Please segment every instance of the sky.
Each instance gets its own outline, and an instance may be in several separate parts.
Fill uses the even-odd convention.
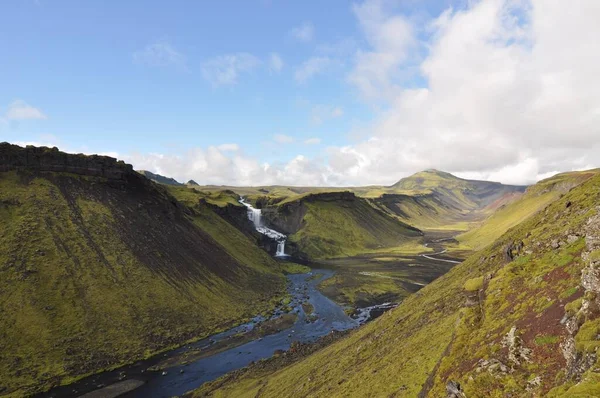
[[[511,184],[529,184],[559,172],[600,167],[600,0],[368,0],[288,1],[284,0],[192,1],[10,0],[0,3],[0,140],[20,144],[56,146],[67,152],[105,154],[130,162],[136,167],[185,181],[192,179],[201,184],[339,186],[389,184],[418,171],[434,167],[463,177],[498,181]]]

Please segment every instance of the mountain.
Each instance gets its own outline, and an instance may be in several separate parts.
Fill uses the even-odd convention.
[[[365,251],[397,246],[412,239],[422,236],[421,231],[402,222],[373,206],[367,199],[361,198],[350,192],[332,192],[302,195],[299,199],[285,201],[273,206],[263,208],[264,219],[277,230],[289,235],[290,246],[300,256],[305,255],[312,259],[353,255]]]
[[[303,358],[293,352],[238,372],[204,386],[192,395],[237,396],[286,397],[301,396],[488,397],[510,396],[515,397],[545,396],[559,398],[600,396],[600,361],[598,356],[600,325],[600,174],[594,172],[559,176],[553,180],[546,180],[530,188],[523,200],[529,201],[535,191],[557,190],[561,193],[503,233],[500,237],[400,304],[397,308],[323,349]]]
[[[144,170],[139,170],[138,172],[154,182],[166,185],[180,186],[184,186],[185,184],[180,183],[174,179],[169,177],[167,177],[157,174]]]
[[[190,180],[186,183],[187,186],[196,187],[200,185],[195,181],[193,180]]]
[[[2,142],[0,152],[0,393],[22,396],[96,372],[141,359],[171,347],[212,334],[272,309],[285,293],[285,280],[278,264],[243,233],[218,214],[219,206],[196,198],[193,190],[179,201],[164,186],[153,183],[126,164],[109,157],[66,154],[55,148],[20,147]]]
[[[479,221],[491,213],[496,207],[519,198],[525,190],[526,186],[515,186],[492,182],[461,179],[449,173],[435,170],[426,170],[403,179],[388,188],[384,194],[373,200],[384,209],[397,216],[403,221],[422,229],[443,229],[466,230],[472,222]]]

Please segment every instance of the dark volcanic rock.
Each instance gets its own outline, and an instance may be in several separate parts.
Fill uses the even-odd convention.
[[[81,154],[69,154],[62,152],[57,148],[40,147],[28,146],[24,148],[4,142],[0,144],[0,172],[15,170],[28,170],[46,172],[62,172],[99,177],[102,177],[113,180],[124,180],[129,175],[134,173],[132,166],[114,158],[106,156],[93,155],[89,156]]]

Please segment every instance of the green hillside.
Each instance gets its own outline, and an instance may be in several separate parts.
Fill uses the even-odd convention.
[[[523,222],[510,229],[493,243],[407,299],[397,308],[337,342],[282,369],[274,370],[267,362],[204,386],[194,396],[274,397],[319,396],[336,397],[390,396],[395,397],[445,397],[451,382],[459,383],[465,397],[527,397],[547,395],[553,397],[600,397],[599,359],[600,303],[600,176],[595,175]]]
[[[294,201],[286,202],[272,208],[267,208],[263,212],[275,229],[288,233],[290,242],[295,245],[300,252],[312,258],[326,258],[348,256],[371,250],[399,246],[406,242],[421,236],[421,232],[415,228],[403,223],[372,205],[367,199],[360,198],[349,192],[336,193],[311,194]]]
[[[374,199],[377,204],[402,220],[421,229],[466,231],[473,225],[471,224],[484,218],[494,210],[491,206],[514,200],[524,191],[525,187],[505,185],[493,182],[460,179],[449,173],[433,170],[426,170],[401,180],[389,188],[391,192]]]
[[[162,187],[133,172],[130,167],[110,158],[69,155],[47,148],[21,148],[3,143],[0,147],[0,170],[16,170],[0,172],[0,356],[0,391],[18,396],[54,385],[67,383],[84,375],[138,360],[173,346],[222,330],[262,312],[270,311],[285,292],[285,283],[279,265],[237,229],[216,214],[208,204],[197,203],[192,209],[178,201]]]
[[[543,209],[549,204],[574,187],[597,174],[600,170],[589,170],[591,171],[562,173],[544,180],[529,188],[521,198],[499,208],[478,226],[465,233],[458,236],[457,240],[465,246],[475,250],[479,250],[492,243],[510,228],[518,224],[537,212]]]

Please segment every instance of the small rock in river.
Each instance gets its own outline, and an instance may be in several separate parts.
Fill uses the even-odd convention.
[[[169,373],[167,371],[163,371],[161,375],[164,376],[165,376]]]

